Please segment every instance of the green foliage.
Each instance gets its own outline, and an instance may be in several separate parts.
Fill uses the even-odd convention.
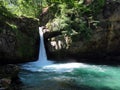
[[[91,4],[88,5],[84,4],[84,0],[47,0],[45,1],[49,4],[48,5],[54,4],[53,7],[55,6],[57,10],[58,11],[53,10],[55,14],[55,19],[52,20],[51,23],[54,24],[52,29],[55,30],[62,30],[64,35],[65,34],[66,34],[72,37],[76,35],[78,36],[76,37],[81,37],[87,39],[89,39],[92,34],[90,33],[92,33],[92,29],[90,25],[88,24],[92,21],[94,23],[92,23],[94,27],[96,27],[98,22],[99,22],[96,18],[96,16],[101,12],[103,5],[104,7],[105,1],[106,0],[93,0]]]
[[[11,30],[16,28],[17,27],[13,24],[11,24],[12,19],[15,17],[17,17],[9,11],[4,5],[4,2],[2,1],[0,1],[0,14],[1,12],[0,17],[0,33],[3,32],[4,29],[8,29]]]
[[[106,0],[93,0],[91,1],[93,2],[88,5],[84,4],[84,0],[4,0],[0,1],[0,11],[3,13],[0,15],[0,19],[2,19],[4,15],[5,18],[4,19],[7,17],[12,17],[13,13],[14,14],[18,16],[23,16],[32,17],[36,18],[39,17],[40,13],[42,12],[42,8],[44,7],[48,7],[49,5],[50,12],[52,15],[53,13],[55,18],[53,20],[49,21],[50,25],[51,25],[55,26],[51,29],[56,30],[61,30],[66,34],[72,37],[72,35],[79,35],[87,39],[90,37],[92,30],[91,26],[88,25],[90,21],[94,21],[93,26],[97,26],[97,22],[96,16],[101,12],[103,5],[104,7],[105,1]],[[12,15],[11,13],[12,11]]]
[[[9,11],[8,10],[4,5],[3,7],[3,3],[4,2],[0,1],[0,14],[1,12],[0,16],[0,20],[4,20],[9,19],[13,17],[15,16]]]
[[[14,14],[16,14],[18,16],[35,17],[37,17],[41,11],[42,8],[41,7],[42,2],[41,4],[42,1],[40,0],[2,0],[3,4],[8,10]]]

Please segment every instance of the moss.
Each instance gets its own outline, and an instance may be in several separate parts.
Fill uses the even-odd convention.
[[[9,22],[5,22],[13,29],[11,30],[17,30],[17,26],[16,25]]]
[[[16,37],[17,35],[17,55],[20,57],[29,57],[33,55],[34,53],[34,48],[33,48],[35,41],[31,36],[31,38],[27,36],[23,33],[21,33],[18,29],[16,33],[17,33]]]

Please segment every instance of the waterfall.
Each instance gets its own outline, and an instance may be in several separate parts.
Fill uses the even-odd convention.
[[[37,62],[32,63],[36,65],[34,66],[37,67],[38,65],[38,67],[52,64],[52,61],[48,61],[47,58],[45,47],[44,42],[44,36],[42,35],[44,35],[43,31],[43,27],[39,27],[39,31],[40,39],[40,44],[39,53],[39,57],[37,61]]]
[[[40,39],[40,46],[39,50],[40,48],[39,53],[39,57],[38,61],[39,63],[38,64],[43,66],[44,65],[52,64],[52,62],[47,60],[47,57],[44,43],[44,38],[43,33],[44,35],[43,30],[43,28],[41,27],[39,27],[39,31]]]
[[[30,62],[22,65],[23,68],[28,70],[37,71],[40,67],[49,65],[53,64],[53,62],[48,60],[47,61],[47,57],[44,43],[44,36],[42,35],[44,35],[43,31],[43,27],[39,27],[40,43],[39,54],[38,60],[34,62]]]
[[[39,32],[40,38],[40,42],[39,55],[39,61],[42,63],[47,62],[47,57],[44,43],[44,38],[43,34],[42,27],[39,27]]]

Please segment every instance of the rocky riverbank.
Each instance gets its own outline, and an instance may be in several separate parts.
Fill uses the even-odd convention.
[[[20,83],[18,76],[19,71],[19,67],[15,65],[11,64],[7,64],[9,65],[1,65],[0,68],[0,90],[19,90],[19,87],[18,86]]]

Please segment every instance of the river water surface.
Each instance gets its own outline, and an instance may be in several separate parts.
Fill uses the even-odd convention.
[[[27,68],[24,66],[21,67],[21,70],[19,74],[20,80],[21,80],[23,84],[22,86],[22,90],[120,90],[120,68],[119,66],[115,66],[99,65],[93,65],[81,63],[56,63],[58,64],[47,65],[35,68],[30,68],[27,66],[29,68]]]

